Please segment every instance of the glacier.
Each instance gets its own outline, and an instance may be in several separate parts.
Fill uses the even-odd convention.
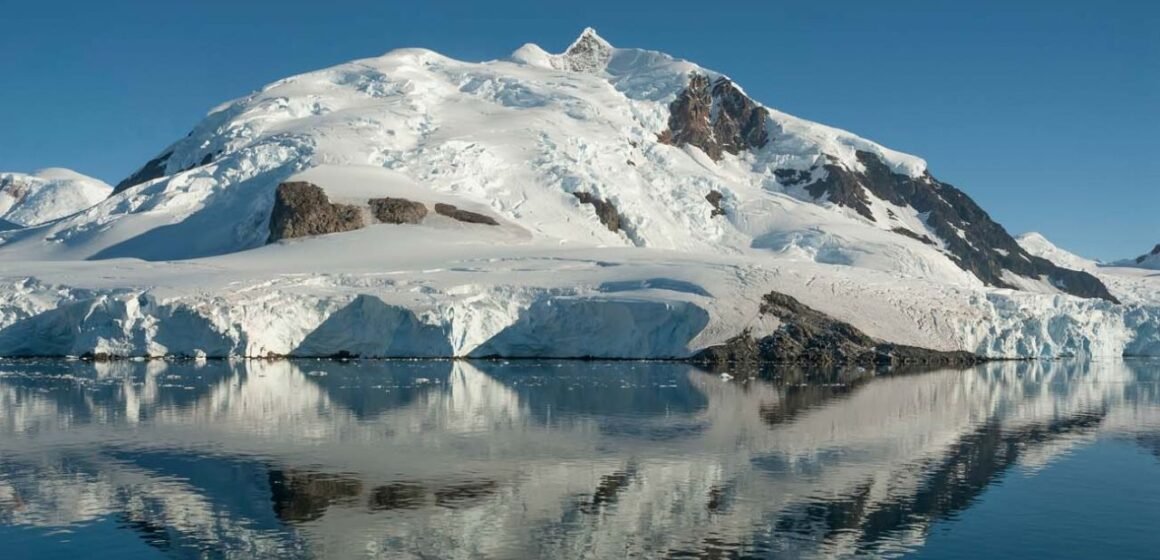
[[[0,356],[435,357],[684,358],[747,330],[761,334],[779,326],[757,312],[762,294],[780,291],[882,340],[940,350],[965,350],[992,357],[1160,355],[1160,278],[1135,268],[1083,265],[1026,238],[1019,240],[1028,254],[1089,273],[1104,283],[1119,302],[1075,297],[1048,279],[1010,275],[1012,288],[991,287],[955,262],[925,214],[868,194],[870,218],[785,180],[786,172],[821,180],[825,164],[865,172],[860,154],[871,154],[897,175],[925,181],[927,162],[843,131],[768,109],[769,144],[715,160],[694,146],[672,146],[658,140],[669,124],[670,106],[694,73],[718,79],[724,75],[655,51],[616,48],[589,29],[562,55],[527,44],[505,60],[462,62],[425,49],[404,49],[275,82],[250,95],[222,105],[106,196],[42,223],[24,223],[0,232]],[[433,216],[418,224],[372,224],[360,230],[267,244],[275,187],[285,181],[307,181],[322,187],[333,202],[356,202],[383,195],[451,205],[493,216],[499,225],[490,228]],[[621,224],[611,231],[576,194],[585,193],[615,205]],[[710,192],[721,194],[722,217],[705,198]]]

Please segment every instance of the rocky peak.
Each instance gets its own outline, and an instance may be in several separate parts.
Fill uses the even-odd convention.
[[[1150,253],[1137,257],[1136,262],[1137,264],[1141,264],[1151,256],[1160,255],[1160,244],[1157,244]]]
[[[758,149],[765,146],[769,139],[767,128],[768,112],[747,96],[729,78],[721,77],[711,82],[709,77],[702,74],[695,73],[690,75],[688,85],[670,105],[669,129],[660,134],[660,141],[677,146],[692,145],[697,146],[714,160],[719,160],[725,152],[736,154],[748,149]]]
[[[612,45],[598,35],[594,28],[588,27],[581,34],[563,54],[553,60],[553,64],[556,68],[575,72],[596,73],[605,69],[611,57],[613,49]]]

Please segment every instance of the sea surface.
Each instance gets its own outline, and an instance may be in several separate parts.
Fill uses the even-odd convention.
[[[671,363],[378,361],[118,362],[0,362],[0,559],[159,558],[621,559],[626,558],[1102,558],[1149,559],[1160,558],[1160,361],[996,363],[967,370],[918,373],[783,368],[746,381]]]

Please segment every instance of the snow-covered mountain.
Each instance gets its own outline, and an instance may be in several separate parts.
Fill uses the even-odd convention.
[[[1160,270],[1160,244],[1157,244],[1150,252],[1129,260],[1119,261],[1117,264],[1124,266],[1132,266],[1156,270]]]
[[[49,168],[32,174],[14,173],[0,173],[0,230],[20,228],[41,224],[74,214],[91,207],[105,199],[111,194],[113,188],[101,181],[67,169]]]
[[[1043,258],[1068,269],[1092,272],[1099,266],[1098,262],[1075,254],[1056,245],[1039,232],[1028,232],[1016,236],[1017,242],[1030,254]]]
[[[1112,354],[1160,343],[1124,326],[1125,309],[1098,276],[1031,254],[961,191],[934,178],[924,161],[833,128],[784,114],[755,101],[725,75],[654,51],[615,48],[590,29],[558,56],[527,44],[502,61],[461,62],[424,49],[407,49],[285,79],[215,109],[190,132],[119,184],[111,197],[81,213],[40,227],[0,234],[0,255],[11,290],[0,305],[0,353],[127,353],[293,354],[432,355],[684,356],[752,327],[761,332],[778,326],[758,311],[762,294],[777,289],[887,341],[1000,355]],[[28,344],[28,329],[54,332],[52,340]],[[80,318],[90,324],[64,329]]]

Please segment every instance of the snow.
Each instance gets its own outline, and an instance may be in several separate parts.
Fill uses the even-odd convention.
[[[1086,271],[1100,279],[1119,300],[1131,305],[1153,306],[1160,303],[1160,274],[1140,266],[1133,260],[1107,264],[1081,257],[1057,246],[1041,234],[1034,232],[1020,235],[1016,238],[1020,245],[1032,255],[1047,259],[1063,267]]]
[[[1099,263],[1082,257],[1058,247],[1039,232],[1028,232],[1015,237],[1016,241],[1029,253],[1034,256],[1038,256],[1048,260],[1062,267],[1074,270],[1093,272],[1098,268]]]
[[[941,349],[967,349],[995,356],[1112,355],[1158,349],[1156,279],[1108,270],[1109,284],[1128,307],[1064,296],[1030,278],[1011,283],[1050,293],[990,289],[953,263],[915,209],[871,199],[873,212],[896,217],[875,222],[782,186],[772,171],[782,168],[806,169],[822,161],[858,169],[857,149],[878,153],[894,170],[920,177],[926,164],[851,134],[770,110],[774,140],[763,149],[714,162],[697,149],[660,144],[655,135],[667,127],[668,106],[693,72],[721,75],[653,51],[617,48],[589,30],[578,40],[585,64],[562,69],[559,57],[527,44],[506,60],[464,63],[425,49],[406,49],[288,78],[217,108],[185,137],[163,151],[167,176],[125,190],[58,221],[0,234],[0,354],[267,355],[461,356],[681,357],[732,337],[744,327],[773,328],[756,310],[762,294],[779,290],[885,340]],[[499,227],[460,223],[433,213],[420,225],[374,225],[362,230],[265,246],[275,185],[289,179],[316,182],[336,201],[361,203],[382,195],[450,205],[496,217]],[[587,192],[616,205],[622,231],[612,232],[572,193]],[[728,215],[713,217],[705,195],[720,191]],[[931,246],[888,230],[900,225],[937,242]]]
[[[47,168],[31,174],[15,173],[0,173],[0,230],[38,225],[74,214],[92,206],[109,196],[113,188],[98,180],[67,169],[59,168]]]

